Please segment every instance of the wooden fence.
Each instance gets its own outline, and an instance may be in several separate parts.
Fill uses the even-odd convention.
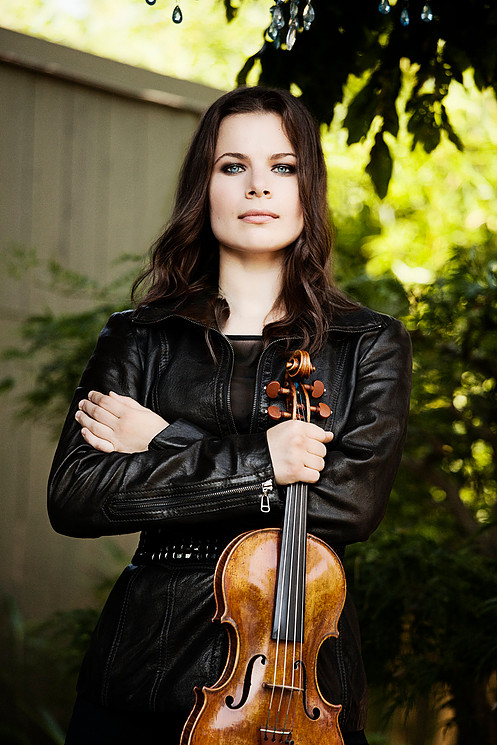
[[[104,281],[112,276],[112,261],[124,253],[144,253],[169,215],[178,171],[187,143],[202,111],[222,92],[142,70],[6,30],[0,29],[0,220],[2,264],[0,275],[0,327],[2,348],[17,344],[20,321],[50,305],[54,310],[86,308],[86,298],[54,298],[33,271],[23,276],[11,276],[6,269],[10,253],[34,250],[40,263],[54,258],[67,268]],[[78,540],[56,535],[48,524],[45,505],[46,482],[55,444],[46,427],[16,420],[12,395],[0,397],[0,464],[2,499],[0,580],[3,593],[13,596],[27,617],[43,618],[53,610],[84,605],[92,600],[92,589],[101,576],[117,568],[108,546],[118,544],[129,557],[136,542],[136,536],[114,539]],[[3,367],[2,373],[19,374],[11,364]]]

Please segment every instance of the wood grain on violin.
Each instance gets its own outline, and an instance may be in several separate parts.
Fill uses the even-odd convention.
[[[195,704],[183,730],[180,745],[259,745],[270,742],[291,745],[343,745],[338,721],[341,706],[326,702],[318,688],[316,667],[319,649],[326,638],[338,635],[338,620],[344,604],[346,587],[343,568],[337,556],[326,543],[306,532],[307,484],[298,483],[288,486],[282,529],[270,528],[249,532],[237,537],[226,547],[217,564],[214,585],[217,608],[215,618],[225,624],[229,637],[229,656],[222,675],[214,686],[195,690]],[[331,412],[326,404],[311,405],[310,398],[318,398],[324,391],[323,383],[303,384],[298,377],[308,377],[314,369],[307,353],[298,350],[289,361],[284,386],[273,380],[266,389],[269,397],[286,396],[288,414],[294,418],[309,419],[312,411],[325,418]],[[272,418],[279,419],[273,407]]]

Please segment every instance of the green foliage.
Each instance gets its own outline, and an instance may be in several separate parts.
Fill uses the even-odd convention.
[[[421,699],[431,696],[436,705],[454,708],[454,721],[459,729],[459,745],[490,745],[495,743],[496,712],[486,698],[486,691],[497,671],[497,578],[494,561],[480,554],[474,545],[468,544],[457,547],[398,530],[389,532],[382,530],[374,539],[349,551],[349,584],[358,608],[362,631],[364,657],[370,683],[384,693],[381,698],[384,714],[390,714],[397,707],[410,709]]]
[[[411,147],[418,145],[430,154],[448,140],[461,149],[467,133],[458,129],[447,106],[453,81],[466,82],[465,72],[472,70],[477,89],[495,91],[496,73],[497,4],[483,0],[433,0],[434,21],[427,23],[420,21],[421,0],[410,0],[411,25],[404,29],[399,20],[403,2],[392,3],[392,11],[387,17],[378,12],[378,0],[365,0],[343,3],[332,0],[315,4],[316,19],[308,32],[300,33],[292,51],[276,50],[271,42],[260,48],[263,34],[270,21],[269,6],[261,0],[199,0],[182,3],[184,22],[178,26],[171,22],[170,10],[159,3],[151,8],[142,0],[121,0],[117,14],[113,0],[88,0],[73,7],[53,0],[27,0],[20,4],[5,4],[0,9],[0,23],[8,28],[37,35],[100,55],[220,88],[232,88],[239,69],[238,82],[260,82],[298,91],[319,122],[328,124],[336,119],[341,103],[349,107],[345,123],[351,144],[362,140],[371,156],[368,171],[379,194],[387,194],[391,164],[398,156],[395,145],[383,136],[374,142],[379,132],[397,138],[405,128],[411,135]]]
[[[129,306],[128,294],[131,278],[135,276],[138,256],[121,256],[118,263],[131,262],[134,269],[122,271],[111,283],[102,286],[79,273],[67,270],[55,261],[49,261],[46,267],[41,267],[33,252],[24,252],[17,248],[8,256],[7,267],[14,276],[24,268],[45,271],[45,283],[48,289],[60,297],[83,297],[93,301],[91,309],[78,312],[56,314],[50,309],[27,318],[20,326],[21,345],[5,349],[1,358],[19,363],[32,375],[28,389],[19,398],[19,415],[30,419],[51,422],[57,434],[83,370],[93,351],[97,337],[111,313]],[[0,393],[10,391],[15,385],[14,377],[5,377],[0,383]]]
[[[405,4],[396,2],[387,16],[378,13],[378,3],[370,0],[356,0],[352,3],[327,2],[316,5],[316,20],[309,31],[300,34],[292,51],[277,50],[269,40],[245,66],[238,80],[243,83],[256,60],[261,64],[259,83],[287,88],[295,84],[302,93],[302,99],[320,122],[329,124],[333,120],[336,105],[343,102],[350,76],[364,82],[348,103],[348,112],[344,124],[349,133],[349,143],[359,142],[373,132],[376,136],[374,145],[370,143],[371,155],[368,172],[380,197],[386,196],[391,172],[391,152],[382,135],[385,131],[396,137],[399,129],[397,108],[407,115],[407,127],[412,136],[412,148],[418,143],[429,153],[437,147],[445,135],[460,149],[462,144],[449,119],[445,106],[451,80],[462,82],[465,71],[472,68],[478,89],[492,88],[495,93],[497,82],[495,40],[497,33],[497,6],[484,0],[468,0],[456,3],[443,0],[431,3],[436,17],[429,24],[420,19],[422,2],[411,2],[409,9],[411,21],[408,27],[402,27],[399,16]],[[415,83],[408,91],[402,90],[401,69],[406,69],[406,59],[415,75]]]
[[[43,622],[28,622],[23,618],[14,602],[6,598],[0,610],[1,623],[0,650],[1,659],[0,670],[0,739],[4,745],[63,745],[65,728],[73,705],[76,677],[93,628],[99,615],[94,609],[79,609],[63,612],[58,612]]]
[[[408,710],[429,697],[435,707],[443,707],[457,725],[458,745],[496,745],[497,722],[494,683],[497,670],[497,582],[495,570],[497,551],[497,369],[494,351],[497,347],[497,271],[495,235],[488,233],[486,243],[474,248],[458,247],[434,283],[409,287],[410,312],[404,319],[411,333],[414,355],[413,395],[408,435],[403,459],[386,518],[379,532],[366,544],[353,547],[348,556],[350,585],[360,613],[366,666],[370,683],[380,692],[381,706],[386,715],[398,707]]]
[[[412,309],[407,321],[412,336],[414,352],[414,379],[410,425],[404,460],[404,485],[412,499],[428,498],[435,511],[444,506],[454,519],[462,536],[477,535],[483,550],[497,557],[497,367],[495,353],[497,346],[497,271],[495,237],[490,235],[487,245],[465,251],[460,248],[447,265],[443,276],[424,288],[413,288],[411,293]]]

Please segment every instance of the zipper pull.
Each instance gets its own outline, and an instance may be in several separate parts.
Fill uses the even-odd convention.
[[[271,478],[262,484],[262,493],[260,503],[260,508],[261,512],[266,513],[270,513],[270,507],[269,494],[273,489],[273,484]]]

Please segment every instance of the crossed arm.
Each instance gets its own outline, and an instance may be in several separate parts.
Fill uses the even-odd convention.
[[[80,401],[75,417],[82,428],[81,433],[85,441],[93,448],[105,453],[115,452],[128,453],[144,452],[153,438],[168,426],[168,422],[151,410],[141,405],[131,397],[120,395],[112,391],[107,395],[94,391],[89,391],[88,398]],[[333,439],[333,434],[325,431],[314,424],[300,421],[284,421],[268,430],[267,435],[268,445],[276,481],[280,486],[299,481],[310,483],[317,483],[321,471],[324,467],[327,444]]]

